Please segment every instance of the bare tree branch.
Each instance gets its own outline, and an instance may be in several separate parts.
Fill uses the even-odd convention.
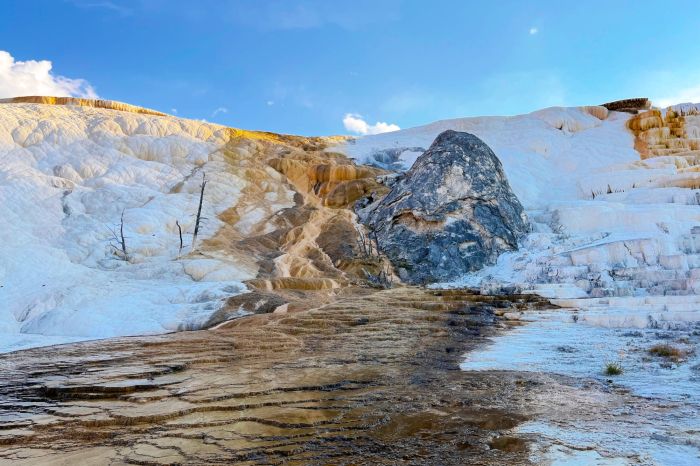
[[[196,241],[198,235],[200,224],[202,207],[203,203],[204,192],[207,182],[205,178],[205,173],[203,173],[203,180],[201,186],[200,197],[199,202],[194,231],[192,243],[192,250],[194,250]]]
[[[120,258],[125,261],[129,261],[129,259],[124,233],[124,211],[123,209],[120,219],[119,231],[118,235],[114,228],[108,228],[112,234],[114,240],[117,244],[110,242],[110,245],[115,251]]]
[[[179,249],[178,258],[179,258],[182,252],[183,247],[183,243],[182,230],[181,225],[180,225],[178,220],[176,220],[176,226],[178,227],[179,235]]]

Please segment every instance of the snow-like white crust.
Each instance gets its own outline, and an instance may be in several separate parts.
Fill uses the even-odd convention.
[[[692,103],[683,103],[670,106],[665,110],[671,110],[681,115],[700,115],[700,103]]]
[[[473,133],[488,143],[501,160],[513,190],[524,206],[534,227],[519,251],[502,255],[497,264],[457,281],[452,286],[482,286],[486,291],[504,285],[514,285],[555,298],[577,298],[610,296],[686,295],[678,298],[692,305],[700,288],[700,276],[695,269],[700,266],[700,231],[691,229],[700,225],[700,191],[692,189],[700,175],[693,167],[693,161],[681,155],[641,159],[634,147],[634,135],[625,127],[630,114],[592,111],[588,108],[563,108],[555,107],[513,117],[481,117],[440,121],[425,126],[361,138],[339,148],[360,161],[373,162],[376,154],[391,150],[393,155],[405,148],[412,149],[402,153],[400,162],[407,168],[416,157],[416,147],[426,148],[441,131],[451,129]],[[695,131],[695,117],[686,117],[686,132]],[[677,110],[692,114],[694,106],[687,104]]]
[[[563,309],[506,313],[505,317],[524,323],[493,339],[491,343],[464,355],[462,370],[534,371],[544,377],[550,389],[537,390],[527,405],[537,416],[513,429],[515,433],[536,438],[530,448],[530,459],[537,464],[691,464],[699,458],[697,437],[700,402],[697,386],[698,356],[691,353],[697,346],[696,334],[700,320],[700,190],[700,150],[644,159],[634,149],[634,137],[625,124],[630,115],[614,112],[599,120],[586,110],[554,108],[509,118],[471,118],[438,122],[422,127],[362,138],[341,148],[361,160],[387,160],[405,146],[412,150],[402,153],[404,166],[415,160],[416,147],[427,147],[442,130],[455,129],[474,133],[488,143],[502,162],[511,186],[525,207],[534,229],[516,252],[501,254],[497,264],[444,286],[474,286],[488,292],[509,285],[552,298]],[[635,409],[607,386],[609,376],[603,373],[606,362],[618,362],[625,371],[613,381],[644,401],[643,409]],[[686,362],[669,366],[669,362],[649,357],[649,347],[670,343],[691,355]],[[684,115],[685,138],[697,138],[700,133],[700,117],[696,106],[687,104],[671,110]],[[551,373],[572,377],[579,382],[560,383]]]
[[[0,351],[79,339],[169,331],[201,324],[226,296],[244,290],[241,282],[257,272],[248,262],[229,255],[186,255],[178,260],[177,219],[184,228],[186,246],[190,242],[202,170],[209,179],[204,215],[209,219],[199,240],[213,235],[221,224],[216,215],[238,203],[250,182],[266,193],[246,202],[235,228],[243,235],[257,227],[270,213],[292,205],[292,196],[277,173],[257,161],[255,151],[238,146],[234,163],[222,152],[230,137],[230,129],[197,121],[79,106],[58,106],[22,103],[0,105],[0,276]],[[656,309],[695,306],[694,296],[700,289],[700,231],[691,229],[700,225],[699,191],[690,188],[698,176],[688,158],[678,155],[639,160],[632,133],[626,129],[627,114],[606,111],[601,107],[551,108],[516,117],[484,117],[439,121],[426,126],[361,138],[336,148],[362,161],[372,161],[375,152],[396,149],[405,168],[443,131],[449,129],[471,132],[484,140],[501,159],[512,188],[525,207],[535,228],[517,252],[502,255],[496,265],[461,279],[453,286],[480,286],[485,289],[510,284],[559,299],[575,298],[585,308],[585,298],[667,296],[651,305]],[[109,242],[123,210],[131,262],[127,263],[116,258]],[[690,104],[674,110],[685,114],[686,133],[700,134],[700,120]],[[264,181],[250,179],[246,171],[251,167],[266,173]]]
[[[601,120],[582,109],[554,107],[534,112],[530,114],[510,117],[477,117],[438,121],[427,125],[404,130],[359,138],[352,143],[339,146],[340,150],[359,161],[371,163],[373,154],[386,149],[399,148],[427,148],[440,132],[450,129],[467,132],[477,135],[492,148],[503,164],[511,186],[523,205],[528,209],[546,206],[552,200],[577,199],[582,196],[577,181],[584,178],[586,173],[614,164],[634,162],[639,160],[639,154],[633,149],[633,135],[625,129],[626,114],[612,113],[607,120]],[[415,151],[409,151],[402,154],[404,168],[408,168],[420,153]]]
[[[236,204],[248,182],[244,168],[256,165],[253,154],[240,150],[235,164],[225,159],[222,149],[230,138],[228,128],[198,121],[77,106],[59,106],[32,104],[1,104],[0,109],[0,220],[0,351],[80,339],[163,332],[195,327],[207,319],[221,304],[224,297],[244,291],[242,280],[254,277],[256,270],[236,262],[235,257],[209,257],[206,253],[188,255],[203,171],[208,179],[203,215],[208,219],[199,236],[199,242],[214,234],[221,224],[216,215]],[[119,260],[110,244],[111,230],[118,226],[122,211],[130,262]],[[291,192],[282,195],[259,200],[271,211],[292,205]],[[179,238],[176,220],[183,226],[185,246],[183,257],[178,259]],[[244,214],[241,224],[254,222],[257,211]],[[269,184],[282,183],[271,175]]]

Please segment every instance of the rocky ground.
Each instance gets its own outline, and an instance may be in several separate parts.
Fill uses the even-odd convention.
[[[463,291],[430,291],[413,288],[382,290],[349,288],[335,291],[296,292],[282,312],[257,315],[221,324],[212,330],[97,341],[6,354],[0,357],[0,463],[25,464],[205,464],[237,462],[243,464],[527,464],[527,441],[510,434],[513,428],[528,418],[526,403],[542,387],[535,377],[512,372],[467,372],[458,370],[463,354],[479,345],[495,329],[511,325],[503,315],[549,305],[533,295],[491,297]]]

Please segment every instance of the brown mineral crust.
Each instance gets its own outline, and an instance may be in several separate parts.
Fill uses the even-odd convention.
[[[0,463],[32,464],[384,464],[527,464],[526,440],[511,434],[511,429],[528,418],[512,400],[528,396],[529,387],[511,374],[462,372],[458,369],[463,353],[482,343],[494,328],[505,325],[495,315],[548,305],[533,295],[485,296],[462,290],[428,290],[405,288],[377,291],[360,287],[326,291],[285,290],[286,311],[256,315],[218,325],[215,329],[147,337],[120,338],[23,351],[0,356]]]

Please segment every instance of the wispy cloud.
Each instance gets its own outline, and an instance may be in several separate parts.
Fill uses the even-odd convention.
[[[228,108],[224,107],[217,107],[212,113],[211,117],[213,118],[217,116],[219,114],[224,114],[229,112]]]
[[[680,89],[675,92],[666,94],[657,98],[652,98],[652,102],[659,107],[668,107],[668,106],[680,103],[700,103],[700,83],[698,85]]]
[[[94,89],[85,79],[74,79],[52,74],[52,62],[47,60],[38,60],[16,61],[9,52],[0,50],[0,98],[31,95],[63,96],[75,97],[98,98]]]
[[[531,35],[535,35],[538,34],[539,30],[537,27],[531,27],[529,30],[529,34]]]
[[[79,8],[90,9],[100,9],[123,16],[127,16],[133,13],[132,9],[123,5],[107,0],[69,0],[70,3]]]
[[[668,69],[660,68],[650,69],[641,75],[631,78],[625,86],[626,92],[623,96],[641,96],[648,97],[656,107],[665,107],[680,103],[700,103],[700,68],[694,63],[683,64],[679,63],[673,68]]]
[[[274,0],[263,2],[258,0],[250,1],[236,2],[235,9],[231,11],[231,16],[234,21],[260,29],[274,30],[312,29],[329,25],[351,30],[357,29],[368,24],[396,20],[400,9],[400,0],[385,0],[378,2],[371,0],[356,0],[352,2],[331,2],[324,0]]]
[[[343,124],[346,130],[361,135],[371,135],[401,130],[398,125],[384,122],[377,122],[373,125],[368,124],[360,114],[347,113],[343,119]]]
[[[289,104],[308,109],[314,108],[315,97],[304,84],[298,83],[293,83],[282,81],[275,81],[270,87],[268,91],[270,97],[267,101],[267,106],[278,104],[282,106]]]

